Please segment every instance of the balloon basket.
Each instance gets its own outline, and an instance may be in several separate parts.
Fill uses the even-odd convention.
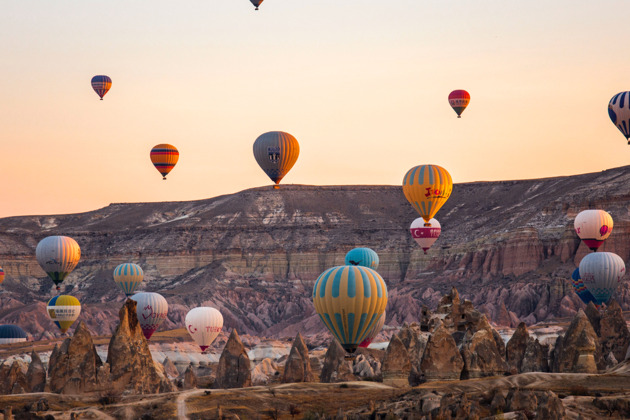
[[[273,189],[280,189],[279,185],[275,185],[274,184]]]

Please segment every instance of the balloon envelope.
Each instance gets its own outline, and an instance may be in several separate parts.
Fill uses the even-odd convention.
[[[582,240],[591,250],[596,251],[611,234],[613,227],[613,220],[609,213],[603,210],[584,210],[577,215],[574,222],[575,231]]]
[[[579,271],[581,280],[595,299],[597,304],[607,303],[618,287],[625,273],[625,263],[618,255],[608,252],[597,252],[586,255],[579,264]]]
[[[456,113],[459,119],[461,115],[468,105],[470,101],[470,94],[465,90],[453,90],[449,95],[448,99],[449,103]]]
[[[597,304],[596,300],[588,290],[580,278],[579,267],[574,270],[571,279],[573,288],[580,299],[587,305],[591,302]]]
[[[346,254],[345,259],[345,265],[363,266],[376,270],[379,264],[379,258],[376,252],[369,248],[354,248]]]
[[[250,0],[253,5],[255,6],[255,10],[259,10],[258,9],[260,5],[264,0]]]
[[[1,266],[0,269],[0,283],[2,283],[3,282],[5,277],[5,273],[3,269],[2,268]]]
[[[94,90],[102,100],[105,95],[111,87],[112,83],[111,78],[105,75],[96,75],[91,80],[91,85]]]
[[[7,344],[19,342],[25,342],[27,339],[27,334],[23,329],[18,326],[9,324],[0,325],[0,344]]]
[[[143,279],[143,271],[140,266],[132,263],[124,263],[119,265],[114,269],[113,276],[115,282],[120,289],[125,293],[127,297],[131,296]]]
[[[437,240],[441,233],[441,224],[433,217],[427,224],[421,216],[413,221],[410,227],[410,232],[415,241],[421,246],[425,254]]]
[[[60,329],[62,333],[66,332],[76,320],[79,316],[81,311],[81,305],[78,299],[72,296],[66,295],[60,295],[54,297],[48,301],[47,307],[47,311],[50,318]]]
[[[166,299],[158,293],[148,292],[141,292],[133,295],[130,299],[137,301],[137,317],[144,335],[148,340],[159,327],[167,317],[168,309],[168,305]]]
[[[609,117],[613,123],[625,137],[630,145],[630,92],[626,91],[625,92],[621,92],[613,96],[609,103],[608,108]]]
[[[403,193],[407,199],[428,224],[431,220],[448,199],[452,193],[453,185],[451,176],[445,169],[437,165],[420,165],[410,169],[403,178]]]
[[[191,310],[186,315],[185,320],[186,328],[193,339],[200,347],[202,351],[205,351],[213,342],[221,331],[223,326],[223,318],[221,314],[217,309],[209,307],[199,307]]]
[[[367,267],[343,265],[331,268],[322,273],[315,282],[313,293],[314,306],[322,321],[347,352],[353,353],[361,342],[366,338],[368,334],[385,310],[387,302],[387,287],[381,276],[375,271]]]
[[[258,164],[274,183],[278,184],[290,170],[294,165],[298,158],[299,154],[299,144],[295,138],[291,134],[280,131],[272,131],[260,135],[255,141],[253,147],[254,156]]]
[[[158,144],[151,149],[150,158],[153,164],[158,171],[162,175],[164,180],[177,163],[179,158],[179,152],[173,145],[167,144]]]
[[[74,239],[64,236],[50,236],[41,240],[36,247],[36,259],[42,268],[57,286],[57,290],[60,289],[59,285],[66,277],[77,265],[80,259],[81,253],[79,245]]]
[[[384,326],[386,318],[386,312],[384,312],[378,320],[370,330],[365,338],[358,346],[365,348],[369,346],[380,332]]]

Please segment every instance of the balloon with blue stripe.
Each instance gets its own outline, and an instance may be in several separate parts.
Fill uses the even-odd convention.
[[[319,276],[315,283],[313,291],[313,300],[316,311],[325,325],[348,353],[353,353],[365,339],[384,312],[387,304],[388,295],[386,284],[380,275],[373,269],[361,266],[344,265],[331,268],[327,270]]]
[[[363,266],[376,270],[379,264],[379,258],[376,252],[369,248],[354,248],[346,254],[345,259],[345,265]]]
[[[630,92],[624,91],[613,96],[609,102],[608,109],[609,116],[614,125],[615,125],[624,136],[630,145]]]
[[[581,280],[580,275],[579,268],[576,268],[573,273],[571,279],[574,290],[580,299],[587,305],[591,302],[597,304],[596,300]]]
[[[138,286],[143,280],[143,271],[141,267],[133,263],[124,263],[119,265],[115,268],[113,273],[114,281],[127,297],[133,295]]]
[[[17,325],[6,324],[4,325],[0,325],[0,344],[9,344],[19,342],[23,342],[27,341],[27,335],[25,331]]]
[[[595,299],[595,303],[599,305],[608,302],[616,291],[626,272],[625,263],[622,258],[613,253],[607,252],[595,252],[587,255],[582,259],[579,265],[579,272],[581,280]]]

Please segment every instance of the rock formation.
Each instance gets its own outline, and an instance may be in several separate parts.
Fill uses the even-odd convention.
[[[595,373],[602,360],[601,350],[598,338],[586,314],[580,309],[572,321],[564,336],[559,336],[557,340],[553,355],[553,363],[552,367],[554,372],[570,373],[577,372],[587,372],[592,373],[593,365],[590,363],[591,357],[595,367]]]
[[[14,360],[11,364],[7,363],[3,363],[0,367],[0,395],[5,394],[19,394],[27,392],[30,392],[29,384],[27,378],[27,366],[20,360]]]
[[[141,394],[148,393],[169,392],[174,390],[173,385],[159,369],[154,362],[147,343],[139,324],[136,313],[136,301],[128,299],[119,311],[120,322],[109,343],[108,350],[107,364],[109,368],[109,379],[112,388],[120,391],[127,390]]]
[[[548,359],[549,349],[548,345],[541,345],[538,339],[534,339],[530,337],[521,363],[519,373],[536,372],[549,372]]]
[[[183,376],[184,376],[183,381],[183,388],[184,390],[188,390],[196,388],[198,382],[192,363],[191,363],[186,370]]]
[[[45,388],[46,384],[46,370],[38,354],[33,350],[31,353],[31,359],[26,376],[28,387],[27,389],[31,392],[43,392]]]
[[[600,319],[599,325],[600,327],[598,332],[602,354],[608,355],[611,351],[617,361],[624,360],[630,341],[630,333],[622,313],[622,310],[618,303],[613,298],[606,308]]]
[[[314,377],[312,372],[308,350],[300,333],[298,333],[294,340],[290,353],[286,361],[283,375],[282,382],[286,383],[301,382],[310,382],[314,380]]]
[[[452,336],[444,325],[439,323],[429,338],[423,356],[421,364],[421,370],[426,380],[459,380],[464,366],[464,362]]]
[[[351,381],[356,379],[352,373],[352,370],[350,361],[346,359],[346,352],[336,339],[331,339],[326,353],[324,362],[320,376],[320,381],[323,383],[330,383],[347,381]]]
[[[180,374],[174,363],[167,357],[166,357],[163,362],[162,364],[164,369],[165,374],[171,379],[175,379],[175,378],[179,377]]]
[[[274,360],[270,358],[265,358],[258,364],[254,368],[251,373],[251,377],[252,385],[265,385],[271,382],[273,378],[279,375],[278,367]]]
[[[599,311],[593,303],[594,302],[590,302],[584,311],[592,325],[595,332],[599,337],[600,334],[600,325],[601,315]]]
[[[408,353],[406,347],[397,335],[395,335],[391,338],[382,362],[382,369],[383,383],[392,386],[405,386],[409,385],[409,377],[411,370],[411,365]]]
[[[501,340],[501,346],[498,346],[494,333],[497,333],[489,324],[485,316],[483,314],[476,325],[471,325],[465,334],[460,350],[464,363],[464,367],[462,371],[462,379],[477,378],[491,376],[504,375],[508,370],[508,366],[505,360],[505,348]]]
[[[506,361],[508,364],[510,374],[516,374],[521,372],[521,367],[530,336],[525,323],[520,323],[512,336],[508,342],[506,348]]]
[[[51,392],[67,394],[80,394],[95,391],[100,389],[97,376],[99,369],[103,364],[96,351],[91,334],[84,323],[80,321],[76,328],[72,337],[65,339],[60,347],[55,346],[48,363],[48,375]]]
[[[421,362],[427,343],[427,339],[422,334],[422,326],[415,323],[410,324],[405,324],[398,333],[398,336],[406,348],[410,363],[409,382],[412,386],[416,386],[422,382]]]
[[[214,385],[215,388],[239,388],[251,386],[251,376],[250,367],[251,363],[244,346],[240,339],[236,329],[233,329],[230,335],[220,358]]]

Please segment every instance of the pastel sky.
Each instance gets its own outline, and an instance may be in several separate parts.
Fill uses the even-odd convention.
[[[0,18],[1,87],[0,134],[3,148],[0,216],[83,212],[118,202],[171,201],[201,199],[271,184],[254,160],[251,147],[258,134],[279,129],[293,134],[301,144],[301,156],[283,183],[326,185],[353,184],[399,184],[408,168],[430,162],[447,168],[456,182],[547,177],[597,171],[630,163],[630,147],[607,117],[607,103],[616,92],[630,89],[630,58],[626,44],[630,3],[626,0],[581,1],[577,0],[266,0],[256,13],[248,0],[6,0]],[[165,183],[149,161],[150,147],[163,142],[174,144],[181,152],[179,162]],[[467,89],[473,99],[460,120],[446,101],[450,90]],[[109,74],[114,84],[102,102],[89,86],[92,75]]]

